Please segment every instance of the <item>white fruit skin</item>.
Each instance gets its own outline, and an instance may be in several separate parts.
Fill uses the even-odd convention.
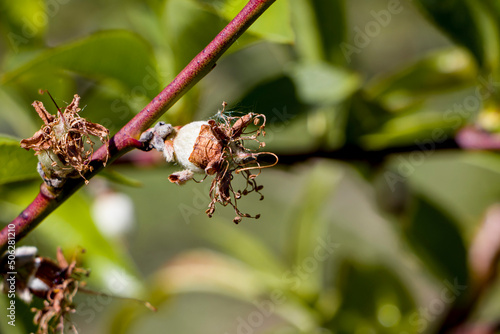
[[[176,159],[179,164],[186,169],[190,170],[195,173],[205,173],[205,171],[195,165],[188,160],[193,150],[195,142],[199,135],[201,130],[202,125],[208,125],[208,122],[204,121],[196,121],[188,124],[182,127],[178,132],[175,138],[173,143]]]

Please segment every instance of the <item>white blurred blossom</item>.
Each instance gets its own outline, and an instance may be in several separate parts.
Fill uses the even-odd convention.
[[[98,228],[104,235],[112,237],[120,236],[131,230],[135,221],[134,214],[134,204],[130,197],[122,193],[109,191],[105,191],[97,196],[92,206],[92,216],[95,223]]]

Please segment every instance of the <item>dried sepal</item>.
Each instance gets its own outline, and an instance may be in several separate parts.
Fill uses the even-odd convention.
[[[56,116],[50,114],[45,108],[42,102],[38,101],[34,101],[32,105],[44,123],[41,129],[35,133],[33,137],[21,140],[21,147],[34,150],[42,166],[43,176],[46,182],[51,179],[62,180],[68,177],[84,177],[84,173],[93,170],[89,163],[92,157],[94,150],[94,143],[90,136],[98,137],[103,144],[107,146],[109,139],[109,130],[100,124],[90,122],[79,116],[80,109],[79,107],[80,97],[75,94],[71,103],[67,106],[62,113],[59,108]]]
[[[190,161],[210,175],[214,174],[218,169],[219,161],[221,160],[223,152],[223,143],[216,138],[212,132],[211,126],[207,124],[202,125],[202,126],[191,153],[188,160]]]
[[[183,171],[172,173],[168,178],[170,182],[175,183],[179,185],[183,185],[184,184],[188,181],[192,179],[193,179],[194,174],[192,171],[188,170],[183,170]]]

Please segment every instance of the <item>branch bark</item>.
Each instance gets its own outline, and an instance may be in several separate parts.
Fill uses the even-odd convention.
[[[175,78],[172,82],[161,91],[150,103],[111,138],[109,144],[109,164],[138,145],[137,139],[143,131],[147,129],[167,110],[194,85],[213,69],[217,61],[222,55],[253,23],[276,0],[250,0],[242,10]],[[32,230],[45,218],[84,184],[83,178],[78,179],[68,179],[61,192],[55,195],[48,190],[45,184],[41,185],[40,192],[28,207],[10,223],[15,225],[16,242]],[[105,147],[102,147],[94,153],[91,163],[93,171],[85,176],[88,180],[104,168],[104,163],[108,154]],[[0,233],[0,252],[5,251],[8,241],[8,230],[6,226]]]

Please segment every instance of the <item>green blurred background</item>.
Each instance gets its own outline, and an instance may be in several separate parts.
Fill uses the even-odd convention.
[[[76,313],[71,318],[81,333],[320,333],[436,333],[453,310],[470,308],[470,323],[498,322],[500,286],[495,278],[471,301],[477,290],[468,257],[488,208],[496,203],[500,194],[500,159],[492,152],[458,150],[453,135],[467,123],[496,134],[500,127],[498,108],[500,6],[497,1],[278,0],[219,61],[216,68],[161,118],[176,125],[213,116],[226,100],[231,111],[264,113],[268,118],[266,149],[282,156],[282,164],[264,171],[256,180],[263,185],[264,201],[251,194],[239,200],[241,211],[262,214],[259,220],[246,219],[234,226],[232,209],[219,207],[211,220],[205,215],[209,183],[191,183],[179,188],[166,179],[178,167],[165,165],[156,153],[132,152],[103,172],[54,212],[37,229],[17,245],[37,245],[41,255],[55,258],[56,246],[62,246],[68,257],[79,248],[86,249],[81,265],[92,270],[88,286],[99,292],[148,300],[159,308],[154,314],[138,303],[79,293]],[[35,197],[40,183],[33,154],[19,148],[19,139],[30,137],[42,124],[30,103],[40,99],[53,114],[56,110],[46,95],[38,95],[38,89],[48,89],[60,106],[65,106],[76,92],[82,97],[82,116],[108,127],[113,135],[169,82],[246,4],[241,0],[154,0],[146,1],[46,0],[0,1],[0,221],[6,225]],[[14,329],[1,319],[0,333],[27,333],[34,330],[29,307],[18,302],[18,323]],[[2,296],[1,309],[9,301]]]

